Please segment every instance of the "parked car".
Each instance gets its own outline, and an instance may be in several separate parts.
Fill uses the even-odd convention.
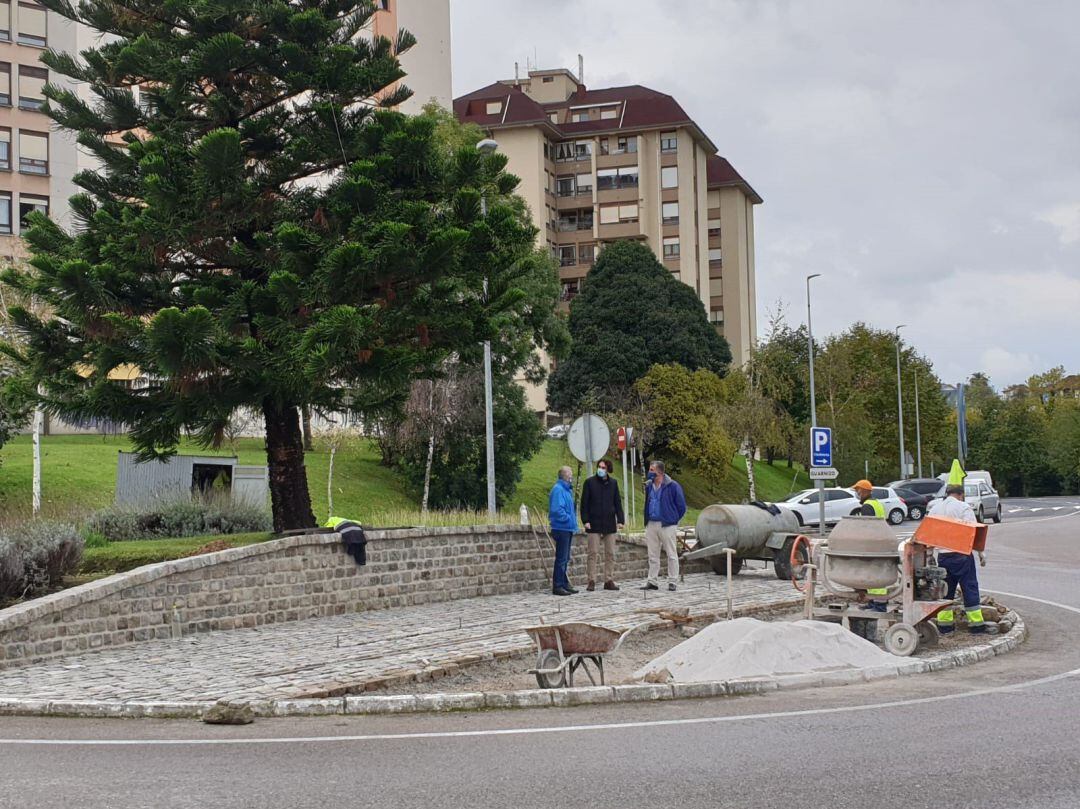
[[[858,500],[850,490],[836,488],[825,488],[820,490],[816,489],[807,489],[796,493],[782,501],[774,503],[779,507],[793,511],[801,526],[818,525],[820,521],[820,494],[825,496],[825,525],[833,525],[859,507]]]
[[[945,481],[937,478],[912,478],[914,479],[900,480],[890,482],[887,486],[894,489],[905,489],[919,494],[928,496],[931,500],[943,497],[946,486]]]
[[[894,490],[904,501],[907,507],[909,519],[917,521],[922,520],[928,511],[930,504],[934,498],[903,487],[896,487]]]
[[[884,509],[887,521],[893,525],[898,525],[904,522],[908,515],[908,510],[904,500],[898,495],[894,489],[887,487],[872,487],[872,497],[880,502]],[[848,490],[856,502],[850,515],[855,516],[859,514],[861,509],[854,490]]]
[[[988,517],[996,523],[1000,523],[1002,519],[1002,505],[999,495],[983,479],[977,479],[973,481],[965,481],[965,500],[973,508],[980,523],[985,523]]]
[[[559,440],[565,439],[569,431],[569,427],[566,425],[555,425],[547,430],[546,434],[548,438]]]

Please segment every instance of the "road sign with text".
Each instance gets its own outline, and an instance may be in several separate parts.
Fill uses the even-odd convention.
[[[832,467],[832,432],[830,428],[814,427],[811,431],[811,467]]]
[[[812,467],[809,471],[809,478],[814,481],[823,480],[835,480],[840,476],[837,469],[829,467]]]

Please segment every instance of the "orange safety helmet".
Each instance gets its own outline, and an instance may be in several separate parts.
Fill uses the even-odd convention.
[[[861,490],[871,492],[873,487],[870,481],[863,479],[855,483],[852,488],[856,490]]]

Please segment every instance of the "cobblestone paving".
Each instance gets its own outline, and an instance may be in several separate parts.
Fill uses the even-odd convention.
[[[691,615],[727,609],[724,580],[711,574],[688,575],[677,592],[649,592],[646,599],[635,582],[625,582],[620,592],[597,591],[560,599],[543,592],[489,597],[266,626],[255,629],[201,634],[181,639],[149,642],[0,672],[0,698],[59,700],[207,700],[223,698],[276,699],[335,696],[375,688],[394,680],[432,677],[477,661],[525,652],[531,644],[522,627],[580,619],[622,630],[657,617],[636,612],[644,608],[689,607]],[[799,599],[789,583],[778,581],[770,570],[741,574],[734,582],[733,606],[739,611],[796,603]]]

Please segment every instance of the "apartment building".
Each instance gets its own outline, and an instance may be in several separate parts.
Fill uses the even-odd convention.
[[[86,158],[81,158],[73,134],[54,131],[50,118],[40,111],[44,102],[43,87],[49,82],[71,88],[71,84],[61,77],[51,75],[39,58],[46,48],[76,52],[87,45],[85,31],[30,0],[0,0],[0,265],[26,255],[19,236],[29,212],[42,211],[67,226],[71,214],[66,200],[77,191],[71,178],[88,164]]]
[[[604,243],[619,239],[645,240],[672,273],[696,290],[712,322],[730,343],[735,364],[748,361],[756,333],[753,207],[763,201],[672,96],[638,85],[589,90],[571,70],[531,70],[526,78],[500,81],[454,100],[454,111],[460,121],[478,124],[493,136],[509,159],[509,169],[523,180],[519,190],[533,212],[541,243],[549,248],[560,264],[563,301],[568,303],[580,290]],[[538,410],[543,408],[542,392],[530,390],[530,402]]]
[[[407,75],[404,82],[414,94],[401,106],[401,110],[409,114],[418,114],[426,103],[433,101],[448,109],[452,103],[451,39],[450,0],[378,0],[378,8],[373,23],[374,34],[394,40],[402,28],[416,37],[417,45],[401,56],[402,66]]]

